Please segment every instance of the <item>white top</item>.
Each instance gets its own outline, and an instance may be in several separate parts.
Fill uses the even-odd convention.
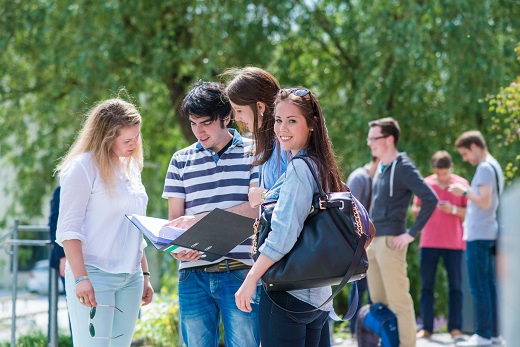
[[[103,271],[111,273],[135,273],[141,270],[141,262],[144,248],[146,244],[140,232],[124,215],[135,213],[145,215],[148,198],[144,187],[141,181],[140,171],[137,164],[133,165],[130,177],[118,170],[116,177],[116,187],[111,193],[107,190],[90,153],[83,153],[71,161],[69,165],[61,171],[60,180],[61,187],[60,204],[56,241],[60,245],[67,240],[77,239],[81,241],[85,264],[93,266]]]

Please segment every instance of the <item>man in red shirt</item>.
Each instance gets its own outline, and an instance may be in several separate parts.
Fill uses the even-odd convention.
[[[459,182],[468,185],[468,181],[461,177],[452,173],[453,162],[448,152],[444,151],[438,151],[432,157],[431,164],[435,173],[425,178],[426,183],[434,190],[439,199],[437,207],[422,231],[419,245],[420,249],[421,296],[420,303],[423,322],[423,329],[417,333],[417,338],[430,338],[433,332],[434,312],[434,290],[437,265],[441,256],[447,271],[449,286],[449,299],[448,330],[453,338],[461,337],[463,295],[462,290],[462,268],[465,245],[463,238],[463,229],[462,222],[465,215],[467,200],[464,196],[456,196],[449,192],[448,188],[451,184]],[[415,196],[412,211],[415,218],[421,209],[421,200]]]

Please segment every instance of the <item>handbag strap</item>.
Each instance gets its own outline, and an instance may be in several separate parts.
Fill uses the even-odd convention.
[[[265,293],[273,303],[274,305],[283,310],[290,313],[311,313],[319,310],[325,305],[333,300],[339,293],[348,282],[354,273],[358,266],[361,260],[364,250],[364,245],[367,240],[367,236],[363,233],[360,238],[352,262],[344,276],[342,280],[335,290],[324,303],[320,305],[316,308],[311,310],[305,311],[295,311],[289,310],[281,306],[277,303],[270,297],[266,287],[265,283],[263,283]],[[348,310],[343,319],[338,319],[341,321],[345,321],[349,320],[353,317],[356,312],[358,304],[359,298],[357,289],[357,285],[356,287],[355,294],[353,300],[350,305]]]
[[[319,190],[320,196],[320,208],[336,208],[342,206],[343,202],[339,201],[329,201],[328,196],[323,189],[313,167],[309,161],[309,158],[304,156],[299,155],[292,159],[300,159],[304,161],[307,165],[316,183]],[[370,228],[364,227],[361,219],[359,209],[355,201],[357,201],[350,191],[349,187],[345,184],[346,191],[351,194],[352,202],[352,212],[356,221],[357,231],[360,236],[363,232],[367,237],[367,239],[371,239]]]

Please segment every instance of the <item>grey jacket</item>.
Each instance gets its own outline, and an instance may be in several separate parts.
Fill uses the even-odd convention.
[[[376,175],[373,179],[373,188],[372,205],[370,211],[370,216],[376,229],[376,236],[396,236],[406,232],[406,216],[413,194],[419,197],[422,202],[420,213],[408,232],[414,238],[418,235],[434,211],[435,210],[438,199],[433,190],[427,185],[411,159],[404,153],[400,153],[396,159],[382,171],[380,162]]]

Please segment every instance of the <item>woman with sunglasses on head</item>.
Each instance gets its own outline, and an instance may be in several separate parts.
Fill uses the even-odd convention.
[[[289,153],[281,150],[274,133],[274,102],[280,89],[279,83],[268,71],[255,67],[248,67],[240,69],[230,69],[224,72],[222,76],[232,76],[233,78],[226,87],[226,93],[229,98],[235,114],[235,120],[245,124],[255,140],[255,153],[256,157],[253,165],[261,165],[259,187],[251,188],[249,192],[249,201],[252,207],[259,206],[263,201],[265,194],[274,184],[280,176],[286,170]]]
[[[140,127],[142,118],[135,106],[121,99],[111,99],[100,103],[91,110],[78,137],[57,168],[60,177],[61,198],[56,241],[64,247],[67,262],[65,272],[67,302],[71,323],[74,346],[130,346],[141,302],[145,305],[151,302],[154,291],[149,280],[148,266],[144,250],[146,244],[141,234],[124,215],[133,213],[145,214],[148,198],[141,180],[143,157]]]
[[[267,193],[265,197],[266,202],[277,201],[271,220],[271,230],[267,238],[258,250],[260,254],[241,287],[234,296],[239,309],[247,312],[251,310],[250,300],[256,289],[257,283],[263,274],[276,262],[289,252],[296,242],[311,207],[314,193],[319,191],[310,169],[302,159],[292,159],[287,166],[287,170]],[[338,167],[318,100],[309,90],[302,88],[281,89],[275,101],[275,120],[274,131],[282,149],[291,152],[293,158],[303,156],[309,158],[325,191],[346,191],[341,181]],[[289,313],[274,304],[271,299],[286,309],[299,312],[314,310],[326,301],[331,294],[331,286],[284,292],[270,292],[269,297],[263,288],[259,308],[259,324],[262,347],[305,346],[330,346],[329,332],[327,319],[332,307],[331,302],[310,313]]]

